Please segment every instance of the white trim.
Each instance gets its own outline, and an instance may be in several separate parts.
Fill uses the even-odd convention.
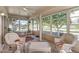
[[[33,24],[34,21],[32,19],[32,32],[34,29],[34,22]]]
[[[67,33],[70,33],[70,11],[67,11]]]
[[[39,27],[40,31],[40,42],[42,39],[42,20],[41,13],[39,17],[40,19],[40,25],[39,23],[40,29]]]
[[[50,34],[52,34],[52,17],[50,15]]]

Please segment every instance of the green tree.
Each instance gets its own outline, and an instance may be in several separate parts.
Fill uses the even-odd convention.
[[[45,16],[44,18],[43,16],[42,23],[43,27],[43,31],[47,31],[50,30],[50,16]]]
[[[43,25],[48,26],[49,26],[50,20],[50,16],[46,16],[48,17],[44,17],[43,20]]]
[[[58,33],[58,37],[59,35],[59,30],[62,26],[67,24],[67,22],[66,13],[61,12],[59,13],[58,13],[54,15],[52,15],[52,25],[55,26],[53,27],[57,29],[56,30]]]

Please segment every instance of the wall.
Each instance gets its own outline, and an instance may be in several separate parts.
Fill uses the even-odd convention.
[[[8,34],[8,26],[9,28],[8,20],[6,16],[4,16],[4,36],[7,32]]]
[[[0,44],[1,44],[2,32],[2,20],[0,15]]]

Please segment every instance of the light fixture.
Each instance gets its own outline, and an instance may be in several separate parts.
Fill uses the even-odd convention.
[[[22,8],[26,11],[29,9],[26,8]]]
[[[5,15],[5,13],[1,13],[0,15],[3,16]]]

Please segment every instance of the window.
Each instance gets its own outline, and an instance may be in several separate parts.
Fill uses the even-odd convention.
[[[77,36],[79,40],[79,10],[75,10],[74,12],[73,10],[70,14],[70,33],[71,33]]]
[[[32,31],[33,29],[32,28],[33,24],[32,21],[34,20],[30,20],[29,23],[29,30]]]
[[[63,33],[67,32],[67,20],[66,13],[64,12],[61,12],[57,13],[53,15],[52,16],[52,21],[51,19],[52,23],[52,31],[56,36],[57,34],[55,33],[61,32],[59,33]]]
[[[28,31],[28,21],[26,20],[15,20],[11,22],[13,23],[8,25],[10,26],[9,27],[12,31],[17,32],[24,32]]]
[[[42,18],[43,30],[45,32],[50,32],[50,16],[47,16]]]
[[[40,22],[38,18],[37,23],[37,29],[39,32],[39,22]]]
[[[24,31],[22,32],[27,31],[28,31],[28,21],[24,20],[20,20],[20,31]]]
[[[33,23],[33,30],[36,31],[38,30],[38,24],[37,20],[34,20]]]
[[[13,31],[15,32],[16,31],[20,31],[20,20],[15,20],[17,21],[14,21],[12,25],[13,27]]]

